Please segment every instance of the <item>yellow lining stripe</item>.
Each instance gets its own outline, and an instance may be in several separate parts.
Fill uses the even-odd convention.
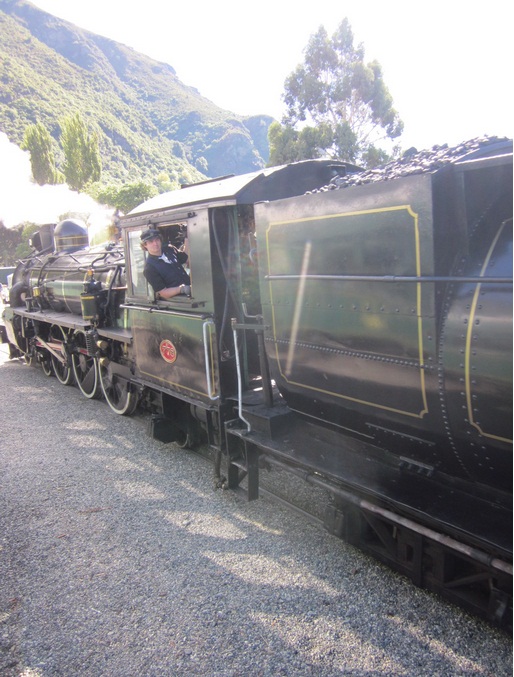
[[[483,436],[500,441],[510,443],[511,439],[484,432],[478,423],[474,421],[471,390],[471,370],[470,363],[472,335],[476,312],[482,285],[480,282],[476,287],[472,301],[470,315],[466,337],[465,352],[465,376],[466,396],[468,416],[469,423]],[[484,277],[494,250],[506,223],[502,223],[494,239],[488,252],[480,272],[480,277]]]

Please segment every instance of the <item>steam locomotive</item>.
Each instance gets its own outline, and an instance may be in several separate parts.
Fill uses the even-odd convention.
[[[274,474],[293,478],[327,498],[322,515],[325,529],[366,551],[421,585],[497,624],[510,625],[512,607],[512,141],[492,137],[406,156],[373,172],[345,163],[319,159],[196,184],[149,199],[121,220],[122,243],[89,248],[86,230],[73,219],[42,228],[33,241],[34,253],[17,266],[3,333],[12,357],[23,356],[66,385],[74,382],[87,398],[103,397],[115,413],[128,416],[139,406],[149,411],[150,432],[155,438],[188,447],[204,446],[212,456],[218,485],[244,491],[250,501],[258,497],[263,478]],[[187,232],[190,254],[191,295],[158,300],[143,274],[145,252],[140,247],[140,233],[149,226],[160,231],[165,242],[179,245]]]

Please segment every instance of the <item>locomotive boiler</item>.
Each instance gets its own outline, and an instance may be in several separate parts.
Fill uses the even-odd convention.
[[[10,342],[10,355],[22,354],[28,362],[39,362],[48,375],[54,375],[65,385],[75,382],[84,395],[90,398],[100,395],[101,385],[91,327],[115,327],[119,324],[120,307],[125,295],[124,257],[122,248],[111,245],[90,248],[87,230],[84,224],[73,219],[66,219],[57,225],[47,224],[33,238],[34,255],[18,266],[13,277],[13,285],[10,291],[10,306],[5,314],[5,338]]]
[[[123,246],[85,247],[76,224],[60,223],[51,242],[17,267],[11,302],[4,319],[12,356],[23,355],[66,384],[74,380],[87,398],[103,395],[115,413],[130,414],[140,405],[151,413],[149,430],[154,437],[189,447],[201,445],[214,460],[218,486],[243,490],[250,500],[258,497],[261,485],[277,476],[298,480],[326,499],[321,515],[325,528],[410,577],[413,581],[501,625],[510,624],[512,602],[512,141],[490,137],[416,154],[367,173],[350,164],[318,159],[198,184],[152,198],[122,219]],[[149,226],[160,231],[165,241],[178,244],[187,232],[190,254],[191,295],[158,300],[143,275],[145,253],[140,246],[140,233]]]

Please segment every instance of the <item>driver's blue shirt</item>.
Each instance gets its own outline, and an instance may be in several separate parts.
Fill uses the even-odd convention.
[[[178,250],[170,244],[163,247],[163,252],[160,257],[148,255],[145,265],[144,271],[144,275],[148,282],[152,287],[155,293],[167,288],[172,287],[177,287],[183,284],[190,285],[190,278],[182,264],[186,262],[188,258],[187,254]]]

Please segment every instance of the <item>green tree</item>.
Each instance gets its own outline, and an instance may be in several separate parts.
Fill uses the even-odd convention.
[[[55,160],[51,137],[48,131],[40,121],[35,124],[29,125],[25,131],[21,149],[29,151],[33,178],[40,185],[62,183],[64,179],[63,175],[56,169]]]
[[[12,228],[7,228],[1,220],[0,223],[0,266],[14,266],[16,263],[16,249],[21,242],[23,226],[20,226]]]
[[[143,202],[154,196],[158,193],[157,189],[153,186],[144,182],[138,182],[125,185],[118,191],[117,201],[114,206],[126,214],[127,213]]]
[[[100,203],[115,208],[123,213],[127,213],[140,204],[159,192],[156,187],[144,182],[134,182],[136,183],[127,184],[119,188],[113,185],[103,186],[98,184],[91,186],[88,190],[88,194],[94,199]]]
[[[270,159],[269,166],[274,166],[292,162],[320,157],[323,148],[329,148],[333,141],[333,132],[329,124],[322,123],[317,127],[306,126],[299,130],[289,125],[281,126],[277,121],[270,125],[268,133],[270,148]]]
[[[98,137],[96,133],[90,134],[86,124],[78,112],[74,115],[68,116],[61,121],[61,142],[65,158],[63,170],[66,181],[70,188],[79,191],[83,190],[88,184],[99,180],[101,173],[101,162],[99,150]]]
[[[172,179],[169,174],[165,172],[158,173],[158,175],[155,182],[157,190],[159,194],[171,191],[179,188],[178,182],[173,180]]]
[[[16,248],[15,255],[16,260],[28,257],[33,251],[32,247],[30,245],[30,238],[40,229],[40,225],[30,222],[25,222],[19,226],[21,232],[20,237],[20,242]]]
[[[393,106],[393,100],[384,82],[380,64],[376,61],[364,64],[364,49],[362,45],[355,47],[353,33],[346,17],[331,38],[323,26],[311,37],[305,51],[304,63],[298,66],[285,81],[284,100],[288,109],[280,127],[275,124],[270,127],[270,166],[296,160],[327,156],[352,162],[376,162],[384,153],[374,145],[386,139],[391,140],[398,138],[403,130],[403,123]]]
[[[112,184],[107,185],[98,183],[88,185],[86,192],[96,201],[103,205],[106,205],[115,208],[117,205],[117,201],[119,189],[118,187]]]

